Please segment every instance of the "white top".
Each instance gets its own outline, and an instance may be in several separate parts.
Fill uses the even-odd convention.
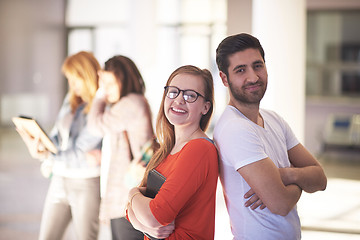
[[[220,159],[220,178],[222,185],[228,212],[230,217],[232,232],[235,239],[246,239],[257,240],[255,239],[277,240],[300,239],[301,237],[299,217],[295,206],[286,217],[271,213],[269,209],[262,210],[258,209],[252,210],[244,205],[247,200],[243,195],[251,189],[248,184],[237,171],[241,167],[268,157],[272,160],[277,167],[290,167],[290,162],[288,158],[287,151],[297,145],[299,142],[286,122],[280,116],[273,112],[268,110],[260,109],[260,113],[264,121],[264,129],[250,120],[234,107],[228,105],[217,123],[214,132],[214,139],[219,151]]]

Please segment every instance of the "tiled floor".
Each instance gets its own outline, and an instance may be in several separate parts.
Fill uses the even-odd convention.
[[[12,129],[0,130],[0,240],[33,240],[37,239],[43,204],[49,181],[40,175],[38,161],[31,158],[17,133]],[[327,190],[313,194],[303,194],[298,206],[303,228],[303,240],[347,240],[360,239],[360,151],[356,155],[346,156],[342,155],[333,157],[329,156],[322,157],[321,160],[329,180]],[[216,225],[216,240],[222,240],[231,239],[228,219],[223,200],[219,190],[218,199]],[[102,228],[99,239],[106,240],[111,238],[105,228]],[[64,238],[66,240],[74,240],[71,227]]]

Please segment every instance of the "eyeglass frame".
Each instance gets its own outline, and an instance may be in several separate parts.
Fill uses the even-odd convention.
[[[189,103],[193,103],[196,102],[199,96],[203,97],[206,101],[207,101],[205,97],[201,94],[194,90],[190,89],[188,89],[182,90],[175,86],[166,86],[164,87],[165,95],[165,96],[169,98],[170,99],[175,99],[179,96],[181,92],[183,93],[182,96],[185,102]],[[185,95],[183,94],[187,91],[191,91],[195,93],[196,95],[196,97],[194,101],[190,102],[189,101],[185,99]],[[178,90],[178,93],[174,98],[170,98],[168,95],[168,89],[170,88],[174,88]]]

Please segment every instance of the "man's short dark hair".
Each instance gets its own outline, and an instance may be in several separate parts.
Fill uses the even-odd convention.
[[[242,51],[243,51],[250,48],[257,49],[259,50],[262,57],[265,63],[264,51],[258,39],[255,37],[249,34],[243,33],[239,34],[226,37],[222,42],[221,42],[216,50],[216,62],[219,70],[223,72],[228,76],[229,59],[229,56],[237,52]]]

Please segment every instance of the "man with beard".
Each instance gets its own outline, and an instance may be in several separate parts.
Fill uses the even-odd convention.
[[[266,91],[268,74],[265,63],[264,51],[258,39],[248,34],[241,34],[227,37],[220,43],[216,51],[216,60],[223,84],[229,89],[230,100],[228,105],[216,125],[214,132],[214,139],[220,153],[220,178],[231,223],[231,228],[235,239],[272,239],[276,240],[287,239],[300,239],[301,235],[299,218],[296,208],[296,204],[300,197],[303,190],[310,193],[326,189],[327,180],[323,170],[319,163],[305,148],[297,139],[289,126],[279,115],[272,111],[260,109],[259,105]]]

